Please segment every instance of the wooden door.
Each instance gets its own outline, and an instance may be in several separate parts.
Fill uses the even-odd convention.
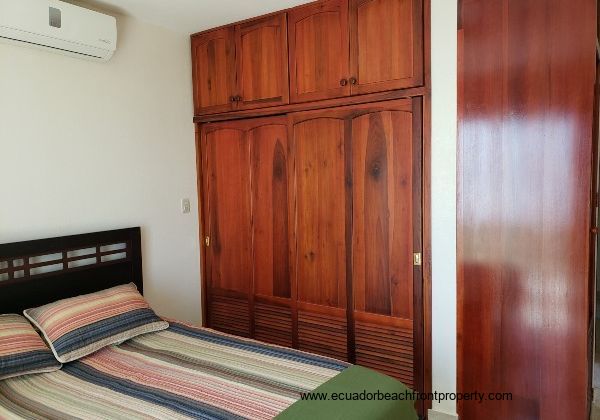
[[[233,28],[224,28],[198,35],[192,37],[193,92],[196,115],[229,111],[233,109],[234,103],[233,97],[235,88],[235,45]]]
[[[298,321],[298,348],[355,361],[401,379],[411,386],[420,387],[422,371],[421,288],[422,270],[413,268],[413,252],[421,252],[421,134],[420,101],[415,99],[359,105],[293,114],[290,118],[295,158],[297,260],[294,285],[297,293]]]
[[[348,126],[342,116],[332,115],[330,111],[293,114],[291,125],[295,153],[296,199],[296,266],[297,332],[298,348],[344,360],[348,359],[347,332],[347,254],[349,247],[348,233],[350,213],[347,208],[346,153]]]
[[[246,124],[247,135],[251,150],[252,215],[253,249],[254,336],[255,339],[289,347],[293,345],[292,309],[290,226],[293,221],[288,215],[291,202],[290,169],[288,162],[288,129],[286,117],[273,117],[269,118],[249,120]]]
[[[415,300],[420,300],[421,268],[413,266],[413,253],[421,253],[421,151],[420,104],[401,101],[389,105],[382,110],[366,110],[352,119],[352,261],[353,311],[356,363],[375,369],[399,379],[412,389],[420,389],[419,344],[415,339],[421,332],[415,322],[421,312],[415,310]]]
[[[290,102],[310,101],[350,95],[349,71],[348,0],[328,0],[293,9],[289,13],[288,23],[289,29],[290,71]]]
[[[289,103],[287,24],[286,14],[282,13],[235,26],[237,74],[237,86],[236,101],[240,109],[247,109],[285,104]]]
[[[458,375],[457,388],[459,392],[511,393],[511,399],[458,402],[459,416],[463,420],[537,419],[544,420],[585,419],[589,417],[592,334],[589,312],[594,289],[590,282],[590,200],[592,168],[592,133],[596,50],[596,2],[592,0],[507,1],[503,0],[470,0],[461,2],[462,54],[459,58],[458,191],[457,213]]]
[[[208,325],[219,330],[243,336],[250,336],[251,332],[250,318],[251,314],[250,301],[252,270],[250,191],[250,149],[244,130],[239,127],[209,125],[204,125],[202,134],[204,165],[204,189],[206,234],[209,238],[206,254]]]
[[[210,239],[206,254],[207,282],[208,325],[213,328],[285,346],[292,346],[291,281],[289,224],[293,222],[289,216],[290,196],[288,154],[288,126],[286,116],[206,124],[202,129],[203,149],[204,196],[206,213],[204,219],[205,233]]]
[[[353,94],[361,94],[423,85],[423,7],[422,0],[350,0],[350,48],[351,76],[350,81]]]

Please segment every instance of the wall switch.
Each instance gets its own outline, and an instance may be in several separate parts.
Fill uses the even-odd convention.
[[[185,198],[181,200],[181,210],[183,214],[185,214],[190,213],[191,209],[190,199],[186,198]]]

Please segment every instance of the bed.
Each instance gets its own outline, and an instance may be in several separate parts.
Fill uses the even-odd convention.
[[[80,359],[63,365],[62,369],[54,372],[21,376],[0,381],[0,418],[53,419],[81,418],[86,419],[177,419],[200,418],[205,419],[268,418],[293,419],[417,419],[410,391],[400,382],[371,370],[325,357],[242,338],[168,319],[169,328],[135,337],[117,345],[108,346]],[[140,228],[126,229],[0,245],[0,313],[21,313],[24,309],[133,282],[142,293],[143,287]]]

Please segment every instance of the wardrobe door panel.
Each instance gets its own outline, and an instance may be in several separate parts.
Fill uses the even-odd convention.
[[[361,94],[423,85],[423,77],[423,9],[422,0],[350,0],[350,21],[351,69],[354,80],[351,80],[353,94]]]
[[[290,254],[290,244],[289,189],[290,169],[288,163],[288,133],[287,120],[284,116],[250,121],[251,125],[247,131],[251,149],[252,171],[253,268],[254,306],[254,338],[283,346],[292,346],[292,328]]]
[[[353,266],[354,310],[370,313],[412,319],[413,277],[413,208],[412,192],[413,188],[412,163],[412,113],[400,111],[382,111],[359,116],[352,121],[353,225]]]
[[[252,274],[250,198],[250,153],[247,141],[243,130],[223,127],[214,129],[210,128],[204,131],[204,152],[206,156],[206,203],[208,226],[207,233],[210,239],[206,252],[207,258],[208,292],[207,301],[210,326],[224,331],[246,336],[250,334],[249,326],[250,310],[248,305]]]
[[[246,109],[286,104],[289,102],[287,27],[286,13],[241,24],[236,27],[238,98],[239,109]]]
[[[416,354],[421,351],[417,339],[420,329],[415,327],[415,306],[420,304],[420,275],[413,265],[413,252],[420,252],[420,190],[421,186],[420,161],[420,131],[414,130],[421,122],[415,122],[413,106],[406,107],[405,100],[381,104],[380,109],[366,110],[352,119],[352,261],[353,311],[356,363],[372,368],[399,379],[414,389],[419,387],[419,375],[422,371]]]
[[[348,4],[348,0],[332,0],[312,4],[291,10],[289,14],[290,77],[290,96],[291,102],[300,102],[345,96],[350,94],[349,73]]]
[[[254,248],[253,256],[254,270],[254,292],[260,295],[290,298],[291,292],[289,254],[288,179],[289,175],[288,160],[287,124],[284,119],[276,119],[281,123],[273,123],[252,128],[247,132],[252,152],[252,196]]]
[[[345,123],[343,119],[323,118],[316,118],[294,124],[294,136],[296,156],[297,214],[298,280],[298,301],[338,308],[346,307],[346,267],[345,216],[345,179],[344,155]]]
[[[346,219],[345,146],[348,124],[342,119],[315,116],[305,120],[300,116],[293,124],[296,176],[296,221],[297,255],[296,280],[298,329],[297,334],[298,345],[300,349],[346,360],[348,356],[347,340],[346,281],[347,270]]]
[[[224,28],[192,37],[192,50],[193,84],[195,111],[195,115],[229,111],[233,109],[233,97],[235,86],[235,48],[233,28]]]

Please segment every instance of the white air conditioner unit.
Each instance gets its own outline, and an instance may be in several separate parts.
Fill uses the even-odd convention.
[[[60,53],[78,57],[104,61],[108,61],[116,51],[117,35],[116,18],[57,0],[0,0],[0,41],[33,46]]]

